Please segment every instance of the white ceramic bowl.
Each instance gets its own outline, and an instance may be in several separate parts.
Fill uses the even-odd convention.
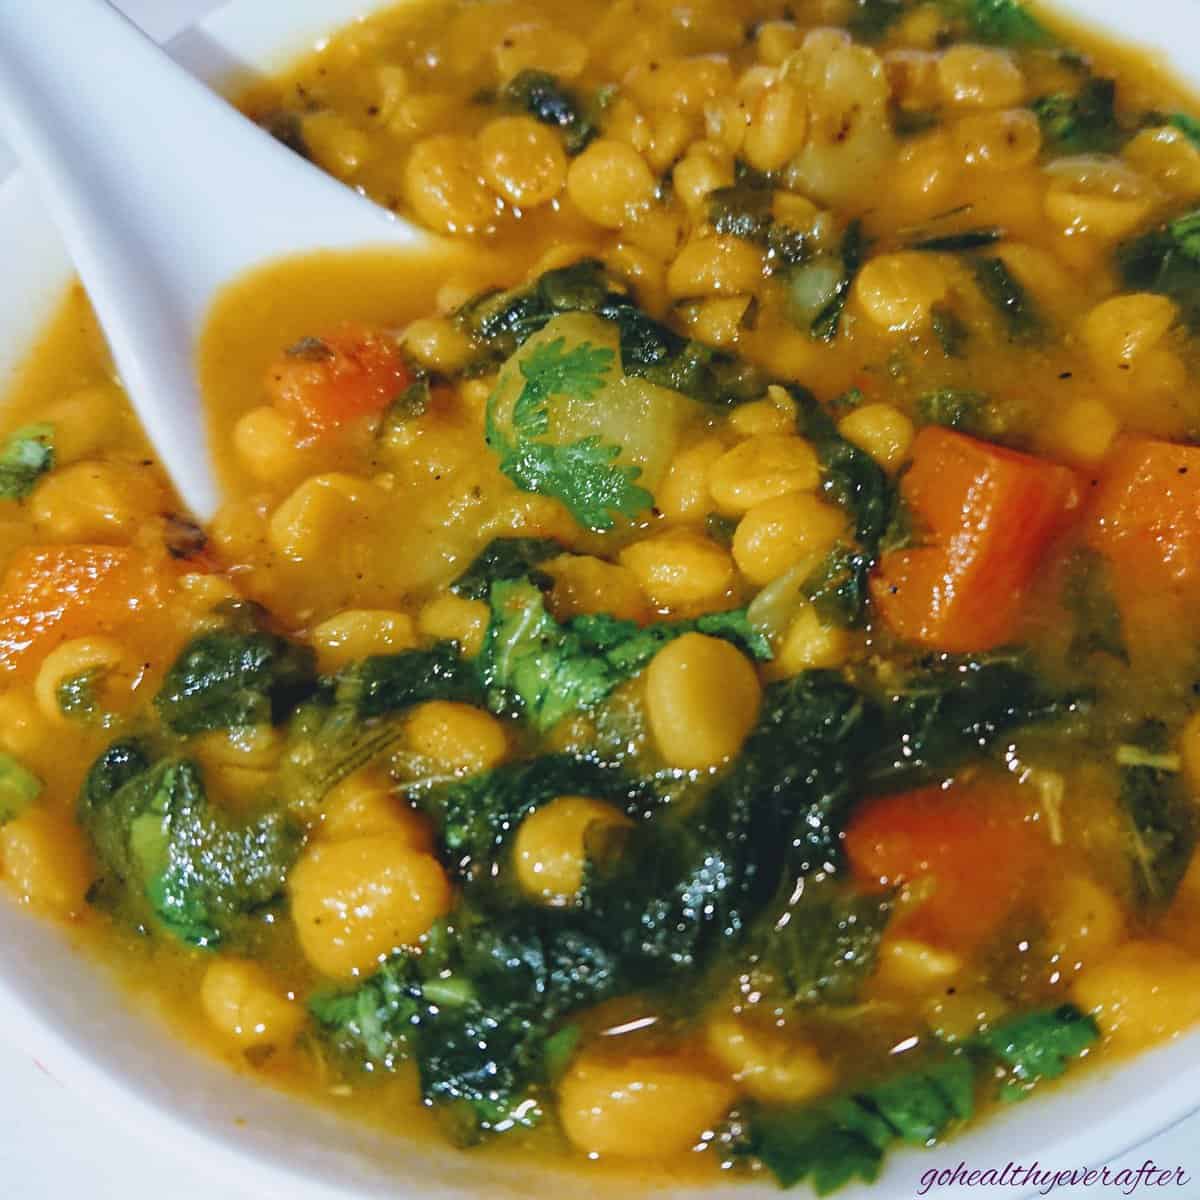
[[[631,1196],[640,1191],[634,1176],[607,1183],[592,1175],[565,1175],[423,1144],[357,1127],[328,1112],[293,1101],[188,1050],[128,1002],[107,975],[71,945],[69,936],[0,898],[0,1029],[97,1109],[115,1116],[156,1145],[177,1153],[182,1171],[214,1174],[239,1193],[304,1200],[381,1196],[423,1199],[553,1195],[558,1200]],[[1074,1085],[1028,1100],[936,1151],[895,1153],[876,1186],[845,1189],[842,1200],[910,1200],[935,1173],[964,1162],[973,1168],[998,1170],[1011,1160],[1065,1170],[1107,1161],[1200,1108],[1200,1035],[1199,1030],[1128,1064],[1092,1072]],[[248,70],[275,70],[328,32],[383,4],[383,0],[236,0],[170,45],[178,60],[207,80],[222,84]],[[33,193],[18,174],[0,188],[0,393],[71,279],[70,266]],[[1200,3],[1193,0],[1069,0],[1061,8],[1134,42],[1159,47],[1172,68],[1200,88]],[[930,1194],[1017,1198],[1017,1189],[981,1187]],[[743,1200],[780,1196],[772,1185],[740,1187]],[[681,1187],[657,1192],[665,1200],[698,1200],[698,1191]]]

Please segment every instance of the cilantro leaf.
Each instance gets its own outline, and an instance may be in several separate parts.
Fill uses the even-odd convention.
[[[1000,1093],[1002,1100],[1022,1099],[1039,1081],[1062,1077],[1072,1060],[1082,1057],[1100,1037],[1100,1031],[1094,1019],[1069,1003],[1057,1008],[1032,1012],[1014,1017],[975,1037],[974,1044],[994,1056],[1007,1068],[1008,1078]]]
[[[1186,113],[1176,112],[1169,116],[1168,123],[1184,133],[1194,146],[1200,147],[1200,120]]]
[[[615,463],[622,449],[594,435],[563,444],[537,440],[551,432],[549,402],[556,396],[585,403],[592,402],[606,383],[616,357],[612,350],[583,342],[569,349],[561,336],[536,347],[518,365],[524,383],[514,405],[511,418],[513,436],[510,441],[496,421],[496,393],[488,403],[487,442],[499,456],[501,470],[523,490],[560,499],[580,523],[598,532],[613,528],[615,514],[632,517],[653,505],[653,494],[635,483],[642,473],[640,467]]]
[[[5,753],[0,753],[0,825],[16,817],[37,800],[43,789],[41,780],[16,759]]]
[[[53,425],[42,423],[19,428],[9,438],[0,454],[0,499],[17,500],[29,495],[39,477],[54,466]]]
[[[967,0],[965,14],[972,35],[982,41],[1007,46],[1036,46],[1048,44],[1052,40],[1049,33],[1020,0]]]

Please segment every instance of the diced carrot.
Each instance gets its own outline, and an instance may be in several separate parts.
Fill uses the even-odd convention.
[[[862,888],[909,888],[914,904],[897,918],[905,935],[967,952],[994,934],[1019,901],[1038,867],[1045,862],[1045,841],[1023,819],[1024,814],[1009,786],[987,780],[945,789],[931,788],[869,800],[854,816],[845,835],[845,850],[856,880]]]
[[[17,669],[45,654],[64,640],[91,632],[108,631],[133,618],[146,594],[148,578],[144,560],[131,548],[96,545],[65,545],[48,548],[25,548],[13,558],[0,586],[0,669]]]
[[[1112,583],[1124,618],[1139,625],[1138,636],[1157,629],[1176,637],[1181,633],[1177,622],[1200,600],[1200,448],[1141,438],[1128,438],[1119,443],[1105,464],[1089,509],[1085,532],[1090,545],[1110,559]]]
[[[1081,503],[1078,477],[1070,469],[937,427],[926,427],[914,442],[912,465],[900,484],[903,498],[929,535],[926,543],[885,554],[871,580],[872,596],[885,621],[899,636],[943,651],[963,652],[990,649],[1015,636],[1025,590],[1051,541],[1064,530]]]
[[[375,415],[386,409],[411,383],[411,375],[395,342],[379,331],[348,325],[325,337],[306,339],[277,360],[268,371],[267,387],[276,407],[319,437],[361,418]]]

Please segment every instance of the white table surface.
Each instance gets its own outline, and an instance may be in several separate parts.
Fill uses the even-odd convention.
[[[85,1106],[19,1049],[0,1044],[0,1199],[11,1200],[213,1200],[213,1190],[203,1176],[203,1163],[182,1164],[166,1149],[147,1144],[133,1133],[114,1124],[106,1115]],[[1200,1200],[1200,1118],[1198,1114],[1139,1149],[1113,1161],[1112,1170],[1136,1169],[1149,1159],[1164,1168],[1182,1167],[1191,1180],[1183,1186],[1132,1193],[1188,1200]],[[219,6],[222,0],[115,0],[119,6],[156,38],[165,38],[199,16]],[[1055,1187],[1053,1197],[1095,1200],[1124,1195],[1122,1187]],[[970,1188],[932,1189],[929,1196],[972,1196]],[[260,1200],[249,1192],[237,1196],[225,1188],[219,1200]],[[0,177],[7,171],[10,160],[0,143]],[[1069,1169],[1081,1164],[1043,1163],[1044,1168]],[[0,0],[4,3],[54,3],[50,0]],[[1012,1159],[1021,1159],[1020,1147],[1013,1146]],[[287,0],[259,0],[263,3],[279,3]]]

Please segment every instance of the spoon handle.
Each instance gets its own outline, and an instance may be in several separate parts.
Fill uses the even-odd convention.
[[[211,515],[218,501],[194,363],[195,342],[217,291],[249,268],[289,253],[416,240],[422,236],[285,148],[183,70],[104,0],[0,0],[0,125],[42,193],[103,324],[116,364],[146,429],[189,507],[202,519]]]

